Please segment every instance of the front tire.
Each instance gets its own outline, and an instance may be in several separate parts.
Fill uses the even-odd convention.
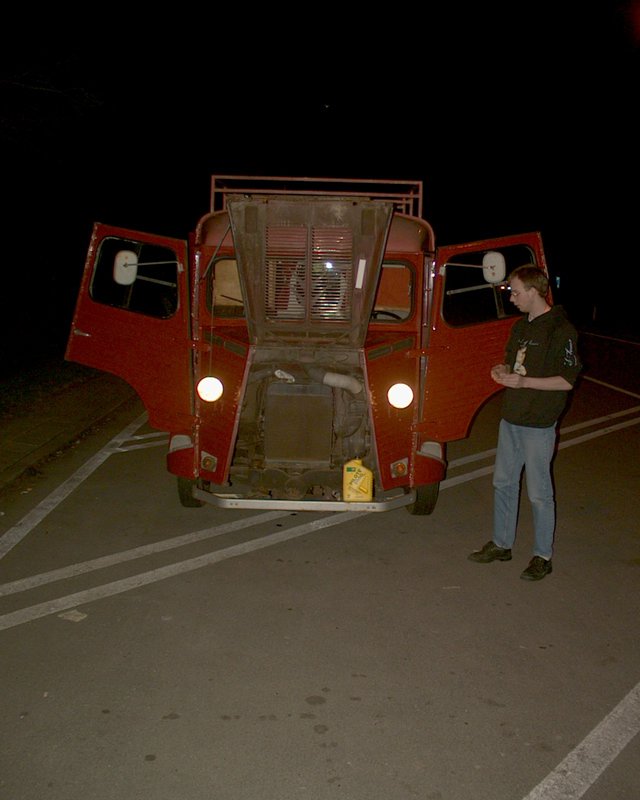
[[[416,495],[415,501],[411,504],[406,506],[407,511],[413,515],[429,515],[434,511],[439,494],[439,490],[440,482],[415,487]]]
[[[197,481],[188,479],[181,477],[177,478],[178,493],[180,502],[183,507],[202,507],[205,502],[193,497],[193,487],[197,485]]]

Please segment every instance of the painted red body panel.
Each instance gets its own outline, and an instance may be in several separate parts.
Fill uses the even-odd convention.
[[[189,296],[187,284],[187,251],[186,242],[107,226],[97,223],[94,228],[65,357],[71,360],[112,373],[122,378],[135,389],[148,411],[150,423],[157,429],[190,434],[194,421],[194,404],[189,327]],[[134,238],[141,241],[164,245],[174,250],[182,267],[178,274],[178,295],[180,300],[176,313],[168,319],[157,319],[130,313],[95,302],[91,295],[91,280],[97,248],[100,241],[109,237]]]

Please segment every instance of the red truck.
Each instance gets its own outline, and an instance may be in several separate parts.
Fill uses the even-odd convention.
[[[178,495],[182,505],[323,511],[382,511],[403,506],[412,514],[431,514],[446,470],[446,444],[467,436],[475,414],[499,388],[490,378],[490,367],[502,360],[504,346],[517,310],[509,303],[508,274],[523,263],[547,269],[540,234],[533,232],[436,249],[434,230],[422,214],[423,187],[420,181],[232,176],[212,177],[210,209],[185,241],[95,223],[65,355],[66,359],[116,374],[137,390],[154,428],[170,433],[166,468],[177,477]]]

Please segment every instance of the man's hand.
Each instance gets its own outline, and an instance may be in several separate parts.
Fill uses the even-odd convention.
[[[497,383],[505,387],[518,389],[523,388],[535,389],[545,391],[570,391],[573,387],[567,380],[560,376],[555,376],[540,378],[530,377],[511,372],[510,368],[504,364],[499,364],[491,368],[491,378]]]
[[[506,387],[513,388],[522,388],[524,379],[520,374],[512,373],[509,366],[505,364],[498,364],[491,368],[491,378],[497,383]]]
[[[491,368],[491,376],[494,381],[498,383],[502,383],[502,378],[506,375],[510,373],[510,367],[503,363],[495,365]]]

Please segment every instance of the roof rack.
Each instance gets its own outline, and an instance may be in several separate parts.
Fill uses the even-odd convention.
[[[289,195],[357,197],[392,201],[397,212],[422,218],[422,181],[294,177],[275,177],[228,175],[213,175],[211,186],[211,212],[225,210],[228,197],[236,195]]]

